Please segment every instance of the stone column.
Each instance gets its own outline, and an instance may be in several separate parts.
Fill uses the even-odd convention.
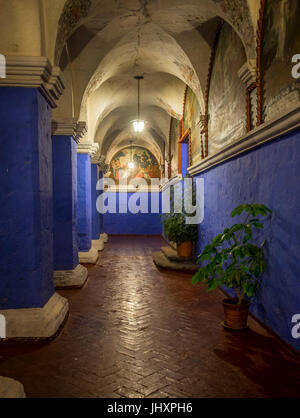
[[[103,155],[101,155],[98,159],[99,176],[98,177],[99,180],[103,178],[103,177],[107,172],[109,170],[109,166],[105,163],[106,159],[107,158]],[[104,244],[108,242],[108,236],[106,232],[105,234],[104,227],[104,219],[103,214],[100,214],[99,229],[100,227],[100,239]],[[98,197],[102,192],[103,194],[103,190],[101,191],[100,189]]]
[[[22,398],[20,399],[26,398],[26,394],[25,394],[23,385],[19,382],[9,378],[4,377],[0,377],[0,399],[13,399]]]
[[[94,157],[92,159],[91,174],[92,194],[91,192],[92,200],[92,243],[93,247],[97,249],[97,251],[102,251],[104,248],[104,242],[101,236],[101,215],[98,213],[96,205],[97,199],[99,195],[99,191],[97,189],[97,185],[99,177],[98,159]]]
[[[100,238],[104,244],[108,242],[108,236],[104,231],[104,215],[102,214],[100,214],[100,220],[99,224],[100,230]],[[104,173],[102,170],[102,163],[99,168],[99,180],[103,179]],[[103,191],[99,191],[99,196],[102,192],[103,194]]]
[[[7,79],[0,79],[0,112],[1,116],[0,131],[0,190],[1,196],[0,219],[0,314],[5,324],[5,334],[8,339],[23,338],[51,338],[58,332],[68,312],[68,301],[55,292],[53,278],[53,199],[52,176],[51,110],[55,105],[55,101],[63,87],[60,81],[57,70],[52,68],[45,57],[7,57]]]
[[[53,206],[54,220],[54,283],[56,288],[70,287],[81,288],[85,283],[88,276],[88,270],[80,264],[78,259],[77,212],[77,142],[84,132],[85,124],[78,123],[75,121],[71,120],[69,121],[52,121],[52,128],[53,180],[53,192],[54,202]]]
[[[78,144],[77,155],[77,161],[78,165],[77,169],[78,189],[78,221],[77,219],[78,231],[79,263],[95,264],[99,257],[97,249],[92,246],[92,206],[91,159],[98,150],[98,144],[89,143]]]

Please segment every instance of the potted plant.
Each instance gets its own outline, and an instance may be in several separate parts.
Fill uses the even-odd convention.
[[[265,261],[263,248],[265,241],[260,245],[253,244],[253,231],[264,228],[259,217],[264,217],[273,212],[263,204],[245,204],[235,208],[231,214],[232,218],[245,212],[245,218],[243,223],[235,224],[230,227],[225,229],[222,234],[217,235],[210,244],[205,246],[197,261],[202,266],[191,280],[193,284],[200,282],[207,284],[208,292],[222,285],[235,290],[236,298],[227,298],[223,300],[225,320],[223,325],[227,328],[237,330],[247,328],[247,324],[250,302],[249,298],[255,295],[260,288],[261,278],[265,270]]]
[[[182,194],[177,192],[176,196],[173,188],[171,188],[170,197],[170,201],[171,213],[162,215],[164,233],[168,240],[176,244],[177,252],[178,256],[189,258],[193,256],[193,246],[195,241],[196,243],[198,236],[198,224],[189,224],[185,222],[188,217],[194,217],[196,213],[188,213],[184,210],[180,213],[175,213],[175,200],[181,200],[184,196],[182,190]],[[192,201],[192,203],[195,207],[196,201],[196,191],[195,186],[192,181],[191,186],[187,185],[183,187],[191,187],[190,190]],[[190,175],[186,175],[184,179],[191,179]],[[186,190],[188,195],[189,192]]]
[[[176,214],[174,213],[164,216],[164,232],[168,239],[168,240],[173,242],[177,244],[177,252],[178,256],[183,257],[191,257],[193,253],[193,244],[197,239],[198,233],[198,229],[197,225],[193,224],[186,224],[186,216],[182,213]]]

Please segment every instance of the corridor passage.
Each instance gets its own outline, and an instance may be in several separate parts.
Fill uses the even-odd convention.
[[[23,344],[1,343],[0,348],[0,375],[14,378],[22,382],[28,397],[276,397],[299,397],[300,385],[300,359],[278,340],[269,334],[250,318],[250,330],[237,333],[225,332],[220,324],[223,318],[222,303],[223,294],[218,291],[208,294],[202,286],[192,287],[190,274],[159,272],[153,263],[151,254],[165,244],[160,237],[116,237],[111,237],[97,264],[89,268],[90,278],[82,290],[66,290],[59,292],[70,301],[70,315],[60,336],[50,343]]]

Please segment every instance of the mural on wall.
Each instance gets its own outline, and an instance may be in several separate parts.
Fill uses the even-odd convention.
[[[106,176],[114,179],[117,183],[121,180],[126,180],[128,182],[134,179],[143,178],[150,184],[151,182],[151,178],[161,178],[161,171],[159,163],[153,154],[145,148],[133,146],[134,147],[127,147],[118,152],[112,159],[110,163],[110,168]],[[129,168],[129,163],[133,162],[133,168]]]
[[[208,116],[209,114],[208,129],[209,140],[208,149],[209,154],[215,153],[228,144],[242,136],[246,131],[246,93],[245,86],[238,75],[239,69],[243,66],[246,61],[246,57],[243,45],[241,41],[230,25],[224,23],[219,36],[216,49],[212,72],[209,97]]]
[[[296,80],[291,76],[292,64],[292,56],[300,52],[300,38],[299,34],[300,10],[300,0],[267,0],[265,6],[262,37],[262,72],[263,94],[263,118],[265,121],[270,119],[288,111],[288,109],[299,105],[300,97],[300,80]]]
[[[193,159],[192,164],[197,163],[201,158],[201,140],[200,117],[200,106],[196,97],[193,91],[188,87],[186,95],[186,98],[184,114],[184,132],[190,128],[191,130],[191,139],[190,137],[191,145],[191,152]]]
[[[59,66],[60,57],[65,43],[72,32],[82,17],[86,17],[89,9],[92,3],[91,0],[68,0],[65,5],[62,13],[59,20],[58,25],[58,32],[56,41],[55,56],[55,63]]]

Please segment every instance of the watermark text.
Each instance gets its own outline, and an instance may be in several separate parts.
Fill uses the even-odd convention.
[[[4,317],[5,316],[0,314],[0,339],[5,339],[6,337],[6,318]]]
[[[299,339],[300,337],[300,314],[296,314],[292,317],[292,321],[291,322],[296,325],[293,326],[291,332],[293,338],[295,339]]]
[[[104,214],[108,213],[113,214],[119,213],[123,214],[128,213],[136,214],[140,213],[145,214],[156,214],[181,213],[185,214],[185,218],[186,224],[199,224],[203,222],[204,218],[204,178],[185,178],[173,185],[168,186],[169,179],[151,179],[151,185],[144,178],[136,178],[127,183],[125,178],[116,184],[114,180],[110,178],[101,178],[97,184],[97,190],[101,191],[96,204],[97,210],[100,214]]]
[[[292,63],[296,63],[295,64],[292,69],[292,77],[296,79],[299,79],[300,77],[300,54],[295,54],[292,58]]]
[[[6,59],[4,55],[0,54],[0,78],[6,78]]]

